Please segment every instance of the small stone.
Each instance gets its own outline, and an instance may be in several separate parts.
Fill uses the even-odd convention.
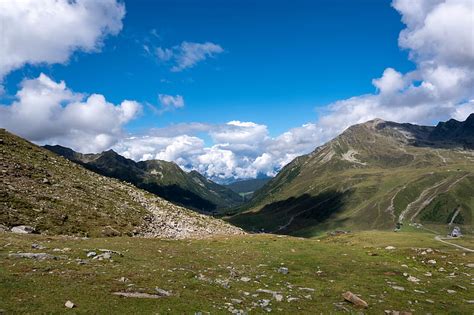
[[[425,301],[431,304],[434,304],[434,301],[430,299],[426,299]]]
[[[393,246],[388,246],[384,248],[387,250],[392,250],[397,249]]]
[[[289,271],[287,267],[279,267],[278,270],[279,273],[284,274],[285,274],[285,275],[289,273]]]
[[[283,295],[277,293],[273,295],[273,297],[277,302],[281,302],[283,299]]]
[[[360,298],[356,295],[349,291],[347,291],[342,295],[344,299],[354,304],[355,306],[363,308],[367,308],[368,307],[368,303]]]
[[[248,282],[251,281],[251,278],[247,277],[242,277],[241,276],[240,281],[244,282]]]
[[[432,259],[430,260],[428,260],[427,263],[433,265],[437,264],[436,263],[436,260]]]
[[[88,252],[86,256],[88,257],[88,258],[97,256],[97,253],[93,251],[89,252]]]
[[[454,290],[449,289],[446,291],[450,294],[453,294],[457,292]]]
[[[466,264],[466,267],[470,268],[474,268],[474,263],[468,263],[470,264]]]
[[[71,309],[75,307],[75,304],[72,302],[68,300],[67,302],[66,300],[65,307]]]
[[[232,300],[231,298],[231,302],[234,304],[241,304],[242,302],[242,300],[233,298]]]
[[[164,296],[170,296],[172,295],[171,292],[165,290],[157,287],[156,286],[155,290],[159,295]]]
[[[392,285],[394,286],[390,286],[394,289],[400,291],[405,291],[405,288],[400,286]]]
[[[417,278],[413,276],[410,276],[406,279],[411,282],[416,283],[420,282],[420,279]]]

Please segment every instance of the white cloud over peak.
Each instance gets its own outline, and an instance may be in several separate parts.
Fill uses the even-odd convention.
[[[156,56],[160,61],[165,62],[173,61],[174,65],[170,68],[172,72],[180,72],[188,68],[192,68],[198,63],[216,55],[224,52],[224,49],[219,45],[211,42],[199,43],[183,41],[180,45],[175,46],[171,48],[165,48],[159,47],[155,49]]]
[[[0,51],[0,81],[10,72],[27,64],[38,64],[45,63],[50,64],[67,62],[71,54],[77,50],[89,52],[99,50],[103,39],[107,34],[116,35],[122,28],[122,20],[125,14],[125,6],[115,0],[78,0],[74,1],[62,0],[22,0],[20,1],[0,1],[0,22],[1,28]]]
[[[0,105],[0,126],[12,132],[38,143],[61,144],[83,152],[96,152],[109,148],[117,142],[119,138],[123,136],[123,125],[136,117],[140,111],[141,106],[137,102],[125,100],[117,106],[107,101],[104,96],[99,94],[86,95],[74,92],[67,88],[64,81],[56,82],[44,74],[40,74],[38,78],[24,80],[21,84],[20,90],[16,93],[16,100],[10,105]]]
[[[255,177],[259,174],[275,175],[277,171],[297,156],[312,151],[321,140],[318,130],[314,124],[308,124],[288,131],[278,137],[270,137],[267,126],[251,122],[231,121],[224,124],[203,124],[199,123],[181,124],[154,130],[143,136],[133,136],[121,141],[113,148],[125,156],[135,160],[160,159],[177,162],[185,170],[196,170],[205,175],[217,180],[223,180],[230,177],[239,178],[248,178]],[[212,144],[207,145],[198,135],[204,132],[212,139]]]
[[[332,137],[351,125],[375,118],[405,122],[428,124],[453,117],[464,120],[472,110],[472,101],[466,101],[474,99],[474,17],[474,2],[470,0],[394,0],[391,5],[399,12],[406,27],[399,35],[399,46],[403,49],[408,49],[410,58],[416,65],[416,69],[407,73],[401,73],[392,68],[386,68],[381,77],[371,81],[377,89],[375,94],[362,95],[338,101],[328,105],[325,112],[316,123],[322,130],[332,130]]]

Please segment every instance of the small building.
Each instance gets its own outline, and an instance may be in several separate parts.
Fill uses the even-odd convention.
[[[457,226],[453,228],[453,229],[449,235],[449,236],[454,237],[458,237],[462,236],[462,235],[460,227]]]

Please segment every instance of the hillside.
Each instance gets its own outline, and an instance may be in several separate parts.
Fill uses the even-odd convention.
[[[217,184],[207,179],[200,174],[194,171],[187,173],[181,169],[178,165],[172,162],[157,160],[153,160],[137,162],[126,158],[111,150],[106,151],[98,154],[82,154],[58,145],[52,146],[47,145],[45,148],[74,162],[78,163],[91,170],[99,174],[129,182],[140,188],[148,191],[174,203],[206,213],[213,212],[219,209],[238,205],[242,202],[242,198],[238,194],[227,188]]]
[[[474,127],[474,113],[464,123],[453,120],[432,127],[382,121],[378,119],[350,127],[338,137],[319,147],[312,153],[297,158],[281,170],[279,174],[261,189],[241,213],[230,218],[231,222],[253,229],[310,236],[325,230],[337,228],[352,229],[393,229],[398,221],[402,223],[420,222],[424,224],[457,224],[472,232],[474,211],[474,155],[472,138]]]
[[[130,235],[177,238],[206,236],[216,234],[227,234],[242,233],[240,230],[221,221],[205,216],[175,205],[126,183],[99,175],[33,144],[0,128],[0,171],[2,175],[0,182],[0,223],[10,228],[19,225],[29,225],[35,228],[37,232],[44,234],[63,234],[83,236],[103,236]]]

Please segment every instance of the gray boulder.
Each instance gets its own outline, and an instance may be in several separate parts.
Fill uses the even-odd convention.
[[[21,225],[13,227],[12,226],[11,231],[12,233],[21,234],[28,234],[35,233],[35,229],[33,227],[26,225]]]

